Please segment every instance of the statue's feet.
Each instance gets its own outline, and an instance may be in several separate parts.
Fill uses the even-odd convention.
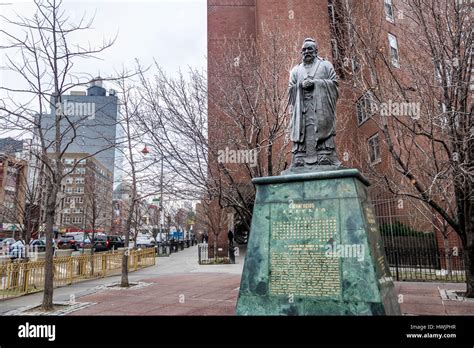
[[[300,157],[301,158],[297,158],[294,160],[293,167],[302,167],[306,164],[305,163],[304,159]]]
[[[307,156],[304,160],[305,164],[308,166],[317,165],[318,163],[318,156],[316,155],[312,155],[314,156]]]
[[[325,165],[339,167],[341,166],[341,162],[340,162],[337,157],[338,156],[322,154],[324,155],[320,155],[318,161],[318,165]]]
[[[321,156],[320,157],[318,163],[320,165],[332,165],[334,164],[330,159],[328,156],[324,155],[323,155]]]

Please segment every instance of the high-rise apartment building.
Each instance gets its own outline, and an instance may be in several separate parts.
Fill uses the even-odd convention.
[[[67,147],[66,152],[71,153],[86,153],[92,155],[107,168],[110,172],[114,173],[116,135],[118,110],[118,100],[114,90],[110,90],[108,95],[101,78],[96,78],[91,83],[86,92],[78,91],[72,91],[70,95],[61,95],[61,102],[55,105],[56,101],[52,98],[52,112],[42,116],[41,124],[49,152],[55,152],[55,120],[57,112],[61,112],[63,116],[61,123],[60,132],[62,136],[62,149]]]

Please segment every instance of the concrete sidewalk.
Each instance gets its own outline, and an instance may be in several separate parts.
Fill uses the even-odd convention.
[[[70,286],[55,289],[54,296],[55,301],[68,301],[72,294],[77,302],[91,302],[96,304],[69,314],[72,315],[234,315],[243,264],[243,252],[237,259],[237,263],[229,265],[199,265],[197,261],[197,247],[193,247],[171,255],[167,258],[158,258],[155,266],[130,273],[129,278],[131,282],[141,281],[145,286],[126,289],[118,289],[97,288],[119,281],[119,276],[105,278],[74,284]],[[474,300],[459,301],[447,299],[445,290],[464,291],[466,285],[457,283],[407,282],[395,282],[396,291],[401,297],[401,312],[406,315],[474,315]],[[40,304],[43,295],[39,293],[0,302],[0,314],[29,305]]]

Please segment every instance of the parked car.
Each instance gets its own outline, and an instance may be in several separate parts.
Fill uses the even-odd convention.
[[[124,247],[125,244],[123,240],[119,236],[100,234],[95,236],[94,241],[94,250],[98,252],[104,251],[115,250],[119,248]]]
[[[88,238],[85,239],[81,241],[76,244],[78,249],[77,250],[87,249],[91,249],[92,247],[92,243],[90,239]]]
[[[153,237],[146,235],[138,235],[136,241],[136,247],[139,248],[145,248],[154,247],[155,245]]]
[[[152,236],[145,235],[143,236],[138,236],[136,242],[136,247],[139,248],[154,248],[156,253],[157,251],[158,253],[158,246],[155,240]]]
[[[72,249],[77,250],[76,241],[74,237],[75,236],[71,236],[65,235],[60,237],[57,243],[59,249]]]
[[[36,252],[45,252],[46,250],[46,241],[42,239],[32,239],[29,244],[30,248],[31,251]],[[53,247],[54,249],[54,246]]]
[[[125,245],[124,241],[121,237],[112,235],[107,235],[107,239],[106,246],[107,250],[115,250],[119,248],[123,248]]]
[[[88,249],[92,248],[92,244],[89,238],[85,238],[84,232],[80,234],[76,234],[74,235],[76,250]]]
[[[20,240],[19,240],[14,243],[10,245],[9,246],[8,254],[11,259],[15,259],[22,258],[26,256],[26,250],[24,242]]]
[[[31,253],[32,252],[45,252],[46,250],[46,239],[44,238],[40,238],[42,239],[32,239],[29,244]],[[53,255],[57,247],[56,241],[53,238],[53,245],[52,243],[53,251]]]
[[[5,250],[7,253],[8,251],[6,247],[16,242],[17,241],[13,238],[3,238],[0,242],[0,249]]]

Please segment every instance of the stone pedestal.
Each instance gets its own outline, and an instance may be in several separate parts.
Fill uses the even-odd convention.
[[[368,182],[355,168],[338,170],[257,178],[253,182],[258,186],[247,250],[237,306],[237,315],[399,315],[400,311],[388,266],[385,260],[384,250],[367,193]]]

